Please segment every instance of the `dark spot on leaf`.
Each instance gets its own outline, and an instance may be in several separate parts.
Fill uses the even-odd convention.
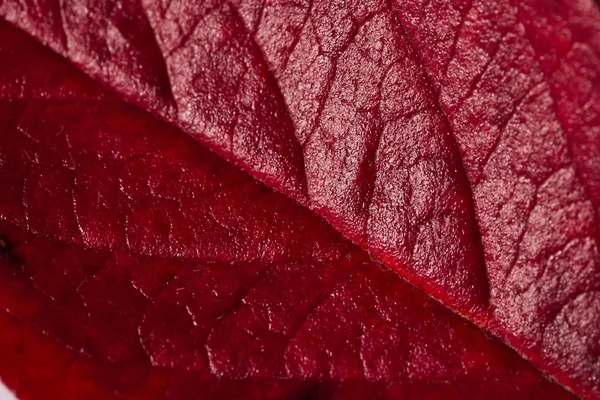
[[[10,251],[11,250],[11,246],[7,239],[3,238],[5,237],[0,236],[0,254],[4,254]]]
[[[13,246],[10,241],[6,238],[2,236],[0,236],[0,256],[6,254],[9,260],[10,264],[17,265],[21,266],[21,258],[12,252],[13,248]]]
[[[317,399],[317,396],[316,389],[312,388],[312,389],[304,391],[299,395],[299,400],[313,400]]]
[[[297,400],[307,400],[328,399],[332,397],[335,390],[335,386],[327,385],[318,385],[313,383],[303,387],[297,394]]]

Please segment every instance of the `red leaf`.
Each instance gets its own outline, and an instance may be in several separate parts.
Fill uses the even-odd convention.
[[[315,2],[291,5],[249,1],[193,3],[173,1],[168,4],[49,2],[24,7],[11,1],[0,4],[0,14],[154,117],[109,93],[28,37],[5,25],[0,36],[1,156],[5,197],[0,200],[5,251],[0,302],[5,310],[6,354],[19,368],[0,363],[0,374],[25,397],[37,398],[48,390],[66,397],[113,394],[125,397],[270,396],[330,397],[401,396],[489,397],[565,395],[499,341],[485,338],[482,329],[493,334],[579,394],[600,399],[600,318],[598,210],[600,206],[598,61],[600,14],[592,0],[575,4],[526,2]],[[456,315],[390,273],[300,205],[266,189],[184,137],[176,126],[265,183],[324,216],[339,231],[405,278],[479,327]],[[25,383],[33,356],[17,350],[32,345],[65,361],[51,370],[48,383],[67,382],[42,391]],[[71,351],[43,339],[39,331]]]

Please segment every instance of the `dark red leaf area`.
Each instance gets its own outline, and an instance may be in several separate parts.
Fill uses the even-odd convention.
[[[0,23],[0,217],[0,376],[22,399],[104,399],[309,398],[338,399],[387,398],[394,399],[457,398],[573,398],[559,385],[551,382],[515,352],[384,268],[305,208],[242,173],[180,131],[123,102],[20,31]]]

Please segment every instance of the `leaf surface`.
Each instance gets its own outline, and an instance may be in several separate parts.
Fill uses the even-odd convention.
[[[35,6],[6,1],[0,5],[3,16],[120,94],[110,93],[7,25],[3,36],[3,141],[6,198],[1,202],[9,254],[5,309],[73,350],[94,359],[197,371],[216,390],[223,390],[213,377],[272,380],[264,385],[297,394],[313,378],[321,395],[326,381],[360,380],[358,386],[395,396],[401,391],[420,394],[415,382],[433,380],[452,382],[430,389],[478,397],[477,384],[460,382],[472,372],[455,356],[475,352],[480,363],[515,355],[498,341],[482,349],[470,337],[485,338],[480,330],[436,303],[393,276],[379,271],[375,261],[296,203],[270,191],[181,136],[184,131],[273,188],[317,212],[351,240],[425,292],[516,349],[579,394],[599,397],[598,194],[597,52],[598,10],[593,3],[545,7],[534,2],[358,2],[315,2],[295,5],[266,2],[141,3],[39,4]],[[502,363],[491,381],[509,390],[549,385],[538,375],[512,387],[530,367],[523,360],[512,375]],[[562,35],[548,32],[541,20],[560,24]],[[436,343],[440,361],[420,352]],[[16,264],[24,271],[17,280],[9,266]],[[468,327],[469,333],[454,333],[454,323]],[[439,331],[449,335],[451,344],[440,344]],[[414,371],[427,367],[440,378]],[[119,302],[106,302],[106,293],[114,293]],[[443,363],[461,365],[460,374]]]

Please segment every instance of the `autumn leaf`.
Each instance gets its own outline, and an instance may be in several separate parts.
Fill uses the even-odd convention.
[[[600,208],[600,59],[600,10],[595,2],[485,1],[315,1],[294,3],[262,0],[174,2],[0,2],[0,116],[2,120],[0,140],[0,232],[1,378],[22,398],[177,398],[525,398],[600,397],[600,269],[598,215]]]

